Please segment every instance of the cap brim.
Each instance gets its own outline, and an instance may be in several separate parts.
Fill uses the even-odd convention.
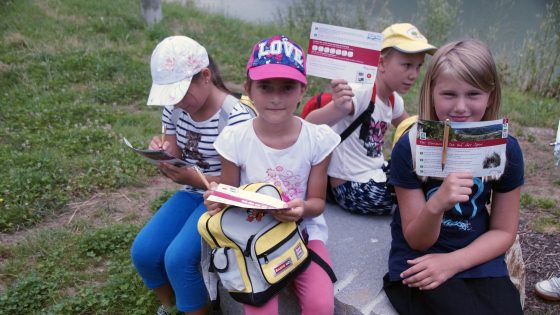
[[[268,64],[248,69],[248,74],[251,80],[261,80],[277,78],[281,78],[292,79],[300,82],[307,86],[306,76],[296,69],[289,66],[278,64]]]
[[[397,46],[388,46],[405,53],[419,53],[424,52],[428,54],[433,55],[437,49],[436,47],[428,44],[414,43],[402,43]]]
[[[147,105],[164,106],[170,105],[174,105],[180,102],[186,94],[191,82],[192,78],[188,78],[181,81],[170,84],[157,84],[153,83],[148,98]]]

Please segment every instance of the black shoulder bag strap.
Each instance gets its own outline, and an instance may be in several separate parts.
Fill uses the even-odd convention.
[[[357,117],[340,135],[341,139],[341,143],[342,142],[351,134],[355,131],[357,127],[367,122],[366,118],[372,115],[373,111],[374,111],[376,94],[376,86],[374,85],[371,99],[368,108]],[[360,133],[360,138],[362,138],[362,136]],[[368,129],[364,129],[362,130],[366,130]]]
[[[312,250],[308,248],[308,252],[311,260],[324,269],[324,270],[328,275],[333,284],[337,281],[337,280],[336,276],[333,270],[329,264],[324,260],[316,253]]]

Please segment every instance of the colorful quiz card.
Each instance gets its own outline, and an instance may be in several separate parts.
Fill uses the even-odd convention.
[[[499,120],[476,122],[450,122],[450,127],[445,166],[442,170],[444,122],[440,121],[419,120],[417,126],[416,150],[415,161],[417,175],[443,178],[452,172],[465,171],[472,172],[474,177],[499,176],[504,172],[506,156],[506,146],[508,134],[508,120],[504,118]]]
[[[307,55],[307,74],[323,78],[332,79],[344,79],[351,83],[374,84],[382,45],[383,34],[313,22],[311,28],[309,44]]]
[[[208,198],[208,200],[243,208],[269,210],[288,208],[287,204],[283,201],[279,199],[259,193],[249,191],[223,184],[219,184],[216,189]]]

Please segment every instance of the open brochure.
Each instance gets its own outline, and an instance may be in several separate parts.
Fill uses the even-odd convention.
[[[350,83],[374,84],[376,76],[383,36],[379,33],[348,28],[313,22],[311,28],[307,56],[307,74],[310,75],[330,79],[344,79]]]
[[[241,189],[239,188],[223,184],[219,184],[212,194],[208,198],[208,200],[224,204],[226,204],[243,208],[270,210],[284,209],[288,208],[287,204],[283,201],[279,199],[266,195]]]
[[[499,176],[504,172],[506,156],[506,146],[508,134],[508,119],[504,118],[499,120],[475,122],[449,122],[447,145],[447,152],[444,154],[444,137],[445,121],[432,121],[422,120],[418,121],[415,161],[417,175],[444,178],[451,172],[466,171],[472,172],[474,177]]]
[[[156,165],[163,163],[169,163],[179,167],[184,166],[191,166],[184,161],[172,156],[163,150],[158,150],[140,149],[134,148],[131,144],[127,139],[123,137],[123,141],[127,146],[140,155],[152,163]]]

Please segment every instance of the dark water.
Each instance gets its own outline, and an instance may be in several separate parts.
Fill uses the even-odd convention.
[[[458,24],[452,31],[451,39],[465,37],[476,37],[488,42],[495,53],[502,53],[506,55],[516,55],[530,31],[537,31],[547,5],[555,0],[503,0],[499,1],[477,0],[463,0]],[[269,22],[276,21],[278,17],[278,12],[285,12],[290,3],[296,0],[194,0],[195,5],[213,12],[222,13],[228,16],[239,18],[246,21],[261,22]],[[387,7],[392,14],[394,22],[407,21],[412,21],[418,9],[416,0],[388,0]],[[349,6],[366,2],[358,0],[346,0]],[[324,0],[325,4],[336,0]],[[380,32],[382,30],[372,30]]]

